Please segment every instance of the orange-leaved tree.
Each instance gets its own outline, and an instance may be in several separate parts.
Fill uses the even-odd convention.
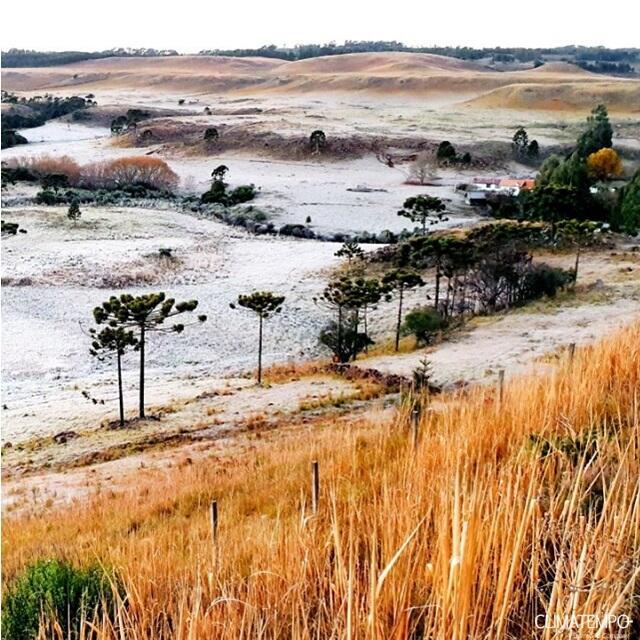
[[[606,180],[622,175],[622,164],[618,154],[613,148],[603,148],[587,156],[587,165],[590,174],[597,179],[602,180]]]

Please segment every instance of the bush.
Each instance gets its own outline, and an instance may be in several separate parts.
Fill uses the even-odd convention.
[[[135,156],[93,163],[83,167],[81,184],[89,188],[101,188],[112,189],[135,185],[140,185],[154,189],[166,191],[173,191],[178,186],[179,178],[163,159],[144,156]]]
[[[1,145],[1,149],[10,148],[18,145],[27,144],[28,140],[23,136],[14,130],[12,129],[3,129],[1,133]]]
[[[640,170],[635,173],[631,181],[621,190],[618,205],[615,210],[612,222],[614,227],[630,234],[636,234],[640,228]]]
[[[433,336],[444,326],[444,322],[439,312],[432,307],[422,307],[411,310],[406,316],[403,326],[404,334],[411,334],[415,336],[418,345],[424,345],[428,344]]]
[[[440,143],[437,150],[436,155],[437,160],[442,163],[453,162],[456,160],[456,151],[454,146],[450,142],[445,140]]]
[[[66,176],[69,184],[73,186],[79,184],[81,173],[81,168],[79,164],[69,156],[62,156],[56,157],[48,155],[44,155],[30,158],[18,158],[7,162],[7,167],[16,170],[25,171],[39,179],[49,175],[62,175]]]
[[[67,562],[54,559],[39,561],[29,566],[6,590],[2,608],[2,636],[4,640],[30,640],[38,636],[41,616],[47,631],[56,620],[62,629],[64,637],[78,638],[81,620],[85,620],[89,622],[101,614],[109,611],[113,598],[113,591],[108,577],[100,566],[93,566],[83,569],[76,568]],[[45,637],[52,637],[52,633],[45,633]]]
[[[337,323],[332,321],[320,332],[319,341],[332,352],[335,360],[341,363],[345,363],[362,351],[368,346],[374,343],[364,332],[356,332],[355,323],[352,318],[348,318],[340,328]]]
[[[242,185],[230,191],[227,191],[227,184],[221,180],[214,180],[209,191],[205,192],[201,197],[201,201],[206,204],[221,204],[227,206],[231,206],[249,201],[254,199],[257,192],[254,185]]]
[[[552,267],[544,262],[539,264],[532,264],[527,270],[523,278],[522,289],[522,301],[539,299],[544,296],[549,297],[554,297],[559,290],[574,281],[574,276],[572,271]]]
[[[43,204],[49,206],[66,203],[67,199],[66,195],[62,193],[57,193],[47,188],[46,188],[36,193],[36,204]]]
[[[251,185],[242,185],[238,187],[231,191],[228,195],[228,204],[233,205],[238,204],[249,201],[254,199],[256,195],[256,191],[255,187],[252,183]]]
[[[12,167],[4,163],[2,165],[1,173],[2,185],[11,184],[18,182],[37,182],[38,178],[29,168],[20,166],[16,167]]]
[[[226,184],[219,180],[214,180],[209,191],[205,192],[201,198],[201,202],[208,204],[224,204],[226,201]]]

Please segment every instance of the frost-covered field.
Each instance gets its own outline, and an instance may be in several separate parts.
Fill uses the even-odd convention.
[[[3,241],[3,317],[2,350],[3,401],[8,406],[3,435],[11,440],[51,431],[57,413],[82,413],[89,401],[81,396],[83,389],[98,399],[113,397],[113,367],[95,362],[88,353],[92,308],[116,292],[164,291],[178,299],[199,299],[199,310],[210,318],[205,325],[190,328],[179,337],[153,339],[148,356],[149,394],[168,385],[248,369],[255,365],[256,321],[250,314],[228,308],[239,293],[268,288],[288,297],[282,314],[270,321],[265,336],[265,363],[315,356],[319,351],[317,335],[328,316],[311,301],[326,283],[327,269],[337,264],[337,244],[250,235],[212,220],[202,219],[173,210],[128,209],[85,207],[77,227],[67,221],[65,208],[26,206],[4,208],[3,219],[17,222],[29,232]],[[403,199],[417,190],[402,185],[402,175],[373,160],[336,163],[295,163],[271,162],[247,156],[199,159],[169,158],[170,165],[195,192],[205,191],[212,167],[224,162],[230,167],[230,184],[253,182],[263,190],[254,205],[267,208],[278,222],[303,222],[310,214],[313,226],[326,230],[378,231],[387,228],[398,230],[404,226],[396,213]],[[4,159],[27,155],[68,155],[82,163],[140,152],[111,146],[106,130],[62,123],[52,123],[29,131],[29,138],[42,141],[5,151]],[[135,385],[137,359],[134,354],[125,360],[125,382],[131,399]],[[346,190],[359,184],[389,189],[385,192],[357,193]],[[158,260],[158,249],[171,247],[176,260],[172,263]],[[32,196],[34,189],[21,189]],[[11,197],[12,187],[4,195]]]
[[[92,324],[91,309],[117,291],[143,292],[161,290],[178,299],[199,299],[198,312],[209,315],[206,324],[187,328],[182,335],[152,338],[148,356],[148,377],[151,387],[171,379],[191,379],[253,368],[258,325],[250,313],[228,308],[238,294],[258,289],[273,289],[288,297],[282,313],[269,321],[265,336],[265,359],[266,363],[317,354],[317,333],[326,316],[311,301],[324,285],[321,269],[334,264],[336,244],[249,236],[221,224],[172,211],[86,208],[78,225],[73,227],[60,207],[4,212],[27,229],[29,234],[11,238],[4,249],[2,273],[5,284],[2,293],[3,324],[2,351],[3,401],[15,413],[34,413],[34,430],[46,432],[46,418],[37,408],[59,394],[66,395],[74,405],[87,402],[81,395],[82,389],[99,398],[114,392],[101,387],[112,382],[113,366],[97,363],[88,353],[89,339],[85,332]],[[137,358],[134,353],[126,359],[127,386],[134,386]],[[175,258],[173,262],[158,258],[158,248],[172,247]],[[12,433],[11,420],[6,420],[4,434],[9,439],[23,434]]]
[[[229,167],[228,180],[231,186],[252,183],[262,191],[253,204],[266,211],[277,225],[288,223],[304,224],[310,216],[312,229],[322,232],[378,233],[386,229],[396,233],[413,224],[396,214],[406,198],[421,193],[429,193],[444,199],[452,213],[445,226],[468,224],[475,217],[464,204],[462,196],[455,192],[455,176],[444,171],[442,185],[425,187],[406,185],[407,169],[390,168],[370,156],[358,160],[340,161],[283,161],[235,153],[204,158],[172,157],[167,160],[172,169],[181,177],[181,189],[200,194],[208,189],[212,169],[222,163]],[[27,136],[40,142],[7,150],[2,154],[5,160],[24,156],[53,155],[69,155],[81,164],[101,159],[143,154],[149,150],[114,147],[109,142],[108,132],[103,128],[87,128],[79,124],[49,123],[40,128],[28,130]]]

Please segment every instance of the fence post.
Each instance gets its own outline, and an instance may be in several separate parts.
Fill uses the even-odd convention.
[[[212,534],[212,538],[214,546],[217,546],[218,536],[218,508],[217,501],[213,500],[210,505],[210,515]]]
[[[570,343],[568,349],[568,355],[569,367],[572,368],[575,354],[576,344],[574,343]]]
[[[504,368],[498,371],[498,388],[499,404],[502,405],[504,396],[504,390],[505,372]]]
[[[317,514],[319,506],[319,465],[318,461],[312,461],[311,487],[312,507],[312,513]]]
[[[411,415],[412,441],[412,446],[415,453],[418,444],[419,432],[419,426],[420,410],[416,405],[412,410]]]

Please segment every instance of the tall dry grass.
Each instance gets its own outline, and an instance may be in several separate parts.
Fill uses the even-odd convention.
[[[80,563],[97,559],[121,573],[127,592],[114,617],[86,630],[87,638],[252,638],[431,638],[445,640],[501,638],[631,638],[636,631],[581,627],[572,635],[556,628],[536,629],[535,614],[600,616],[624,612],[639,621],[640,545],[640,325],[636,324],[597,346],[578,350],[572,366],[563,363],[551,376],[514,379],[506,384],[503,404],[499,406],[493,389],[479,388],[451,395],[422,415],[418,446],[412,447],[406,406],[382,426],[362,420],[343,430],[331,429],[267,445],[245,456],[222,462],[208,461],[173,470],[120,496],[105,490],[89,504],[5,521],[3,530],[5,581],[36,557],[60,556]],[[309,514],[309,464],[314,458],[320,461],[321,507],[317,517]],[[220,510],[219,545],[212,548],[207,506],[216,497]]]

